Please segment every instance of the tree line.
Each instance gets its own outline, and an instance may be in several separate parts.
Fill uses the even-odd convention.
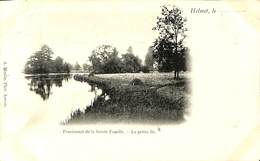
[[[131,46],[127,49],[126,53],[122,54],[120,58],[117,48],[110,45],[100,45],[93,50],[91,56],[89,56],[89,61],[91,64],[92,69],[94,73],[131,73],[144,72],[148,72],[148,70],[145,70],[149,68],[145,65],[142,65],[142,61],[138,56],[134,55],[133,50]]]
[[[54,59],[52,57],[54,53],[53,52],[51,48],[46,45],[43,45],[39,51],[37,51],[31,55],[25,65],[24,72],[24,73],[29,74],[35,74],[54,73],[69,73],[71,69],[71,65],[68,63],[63,61],[63,58],[59,57],[59,56]]]
[[[95,73],[136,73],[141,71],[146,73],[147,72],[156,70],[160,72],[170,72],[174,71],[174,78],[178,79],[180,71],[184,71],[189,70],[189,48],[185,45],[184,41],[187,36],[186,33],[187,29],[186,25],[187,19],[183,15],[181,9],[175,6],[165,6],[167,5],[161,7],[161,15],[157,17],[156,25],[152,29],[158,32],[158,36],[148,49],[148,51],[145,57],[144,65],[142,65],[141,59],[133,53],[133,48],[130,46],[125,53],[120,56],[118,50],[114,47],[110,45],[101,45],[96,47],[88,58],[89,63],[85,63],[81,66],[76,62],[75,66],[63,61],[61,57],[52,58],[53,52],[47,45],[42,46],[42,48],[31,56],[29,58],[25,66],[25,73],[63,73],[61,72],[69,73],[73,69],[77,71],[82,70]]]
[[[133,54],[133,49],[130,45],[125,54],[123,54],[119,58],[119,53],[117,49],[110,45],[101,45],[95,48],[92,52],[91,56],[89,56],[88,61],[91,63],[85,63],[81,65],[77,62],[73,65],[64,61],[59,55],[54,60],[52,57],[54,53],[52,49],[48,45],[43,45],[40,50],[35,52],[29,57],[24,69],[24,73],[29,74],[33,74],[56,73],[70,73],[71,71],[80,72],[91,72],[103,74],[106,73],[136,73],[141,71],[145,72],[149,72],[152,67],[153,62],[147,63],[151,66],[142,65],[141,59],[137,56]],[[153,61],[152,57],[152,53],[150,53],[146,62]]]
[[[82,70],[81,66],[76,61],[75,65],[73,65],[67,62],[65,62],[63,58],[59,56],[57,56],[54,60],[53,57],[54,51],[48,46],[47,45],[43,45],[40,49],[41,50],[37,51],[30,56],[27,61],[24,68],[24,73],[27,74],[37,74],[56,73],[69,73],[73,70],[78,71]],[[84,66],[85,65],[87,64],[83,64],[83,69],[89,69]]]

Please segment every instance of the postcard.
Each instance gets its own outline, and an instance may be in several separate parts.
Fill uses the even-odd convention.
[[[118,161],[182,161],[202,160],[213,161],[260,161],[260,29],[260,1],[254,0],[250,1],[208,0],[201,1],[121,0],[58,0],[34,1],[26,0],[16,1],[0,1],[0,11],[1,105],[1,138],[0,161],[101,161],[105,160]]]

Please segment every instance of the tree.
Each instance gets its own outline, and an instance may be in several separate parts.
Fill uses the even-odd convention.
[[[74,66],[74,70],[78,71],[81,70],[81,67],[77,61]]]
[[[69,73],[71,69],[71,65],[68,63],[64,62],[63,57],[62,59],[59,55],[54,61],[52,58],[53,52],[50,47],[46,46],[48,45],[43,45],[40,50],[32,54],[34,55],[30,56],[26,64],[25,65],[24,72],[27,74],[34,74],[53,73],[62,73],[64,72]]]
[[[57,73],[63,72],[64,70],[63,58],[62,58],[58,56],[59,57],[55,57],[57,58],[53,61],[55,70]]]
[[[52,72],[59,73],[70,73],[71,69],[72,69],[72,65],[66,62],[64,62],[63,57],[62,59],[59,55],[53,62],[53,65],[52,65],[54,69],[53,68]]]
[[[122,65],[121,70],[122,72],[135,73],[140,71],[141,69],[141,59],[140,59],[136,56],[133,54],[133,50],[131,46],[127,49],[127,53],[122,55]]]
[[[127,50],[128,55],[129,54],[133,54],[133,50],[132,46],[129,46]]]
[[[162,6],[162,9],[161,16],[157,17],[157,24],[153,29],[153,30],[157,30],[159,31],[159,35],[158,37],[153,44],[154,52],[153,56],[157,64],[159,71],[168,72],[170,72],[174,70],[174,78],[177,79],[179,78],[179,72],[184,69],[184,65],[186,64],[184,59],[184,55],[188,52],[187,47],[184,46],[183,42],[186,37],[185,31],[186,32],[187,31],[186,24],[187,19],[182,16],[182,12],[178,7],[174,6]]]
[[[92,67],[95,73],[119,73],[121,69],[120,68],[120,59],[118,56],[118,52],[116,48],[110,45],[101,45],[97,47],[92,51],[92,55],[89,58],[90,63],[91,61]]]
[[[145,57],[145,66],[147,67],[149,71],[153,70],[154,61],[153,56],[153,48],[151,45],[148,49],[148,51]]]
[[[31,56],[29,58],[25,66],[24,72],[28,74],[38,74],[47,73],[51,72],[52,60],[53,50],[52,52],[51,48],[46,45],[43,45],[40,50],[36,52]]]
[[[66,73],[70,73],[71,69],[72,69],[72,65],[68,63],[65,62],[63,65],[63,71]]]
[[[91,71],[91,65],[90,65],[86,63],[85,62],[82,66],[84,71],[89,72]]]
[[[149,67],[145,65],[143,66],[141,66],[141,71],[144,73],[149,73],[150,71]]]

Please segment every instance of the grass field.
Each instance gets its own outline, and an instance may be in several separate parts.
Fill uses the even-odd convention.
[[[126,83],[127,84],[132,80],[135,78],[141,79],[146,85],[155,86],[168,84],[173,82],[174,81],[173,76],[174,78],[174,73],[121,73],[117,74],[100,74],[95,76],[109,80],[113,82],[114,81],[122,84]],[[187,79],[188,75],[187,74],[183,74],[182,76]]]
[[[181,80],[173,80],[173,73],[143,73],[127,74],[101,74],[90,77],[86,75],[76,75],[75,80],[86,82],[93,86],[97,86],[98,88],[102,89],[103,93],[96,97],[92,105],[87,107],[84,111],[76,110],[71,114],[71,118],[68,123],[104,122],[136,122],[140,123],[167,122],[174,122],[183,120],[183,117],[188,105],[190,92],[189,87],[189,78],[185,75]],[[137,85],[132,85],[131,81],[136,78],[141,80],[143,84]]]

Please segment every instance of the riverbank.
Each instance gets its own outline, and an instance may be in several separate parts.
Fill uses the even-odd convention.
[[[136,73],[134,74],[102,74],[89,77],[86,75],[75,75],[74,79],[78,81],[85,82],[91,85],[93,89],[97,88],[102,89],[102,93],[96,97],[92,105],[87,107],[84,111],[77,110],[71,114],[71,118],[68,123],[101,122],[105,120],[111,122],[152,122],[156,121],[165,122],[179,121],[184,120],[184,114],[187,110],[189,93],[190,93],[189,86],[189,79],[185,78],[178,80],[173,80],[173,73]]]

